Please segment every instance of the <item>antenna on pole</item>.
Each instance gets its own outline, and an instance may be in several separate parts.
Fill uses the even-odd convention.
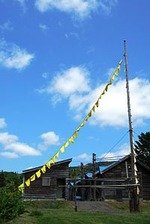
[[[133,134],[132,116],[131,113],[130,95],[129,87],[128,70],[127,49],[126,51],[126,42],[124,39],[124,52],[125,66],[126,80],[127,98],[128,115],[129,127],[129,135],[130,141],[131,159],[131,167],[132,181],[133,187],[130,192],[130,212],[138,212],[139,210],[139,189],[137,185],[138,183],[137,175],[136,158],[134,147]]]

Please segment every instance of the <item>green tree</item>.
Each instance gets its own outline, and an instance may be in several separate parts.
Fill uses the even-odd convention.
[[[21,178],[22,180],[22,176],[19,174],[15,172],[4,172],[6,185],[11,184],[13,184],[17,189],[18,187],[22,182]]]
[[[17,188],[16,188],[13,183],[9,184],[5,187],[1,187],[0,190],[0,223],[4,223],[6,221],[10,220],[23,213],[25,208],[24,209],[24,204],[21,192],[19,192]]]
[[[0,187],[4,187],[6,183],[5,182],[5,176],[3,171],[1,171],[0,174]]]
[[[135,141],[135,152],[136,150],[138,160],[140,161],[149,167],[150,167],[150,132],[145,132],[147,133],[141,133],[138,137],[138,141]]]
[[[18,187],[22,182],[22,178],[23,179],[21,174],[15,173],[16,172],[11,172],[1,171],[0,174],[0,187],[4,187],[8,185],[14,185],[17,189]]]

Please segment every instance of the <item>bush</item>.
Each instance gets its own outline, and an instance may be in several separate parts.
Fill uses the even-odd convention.
[[[30,216],[33,216],[31,217],[36,216],[40,216],[44,214],[40,211],[38,210],[33,210],[32,212],[31,210]]]
[[[0,189],[0,222],[4,222],[10,220],[23,213],[24,211],[24,206],[22,198],[21,192],[20,192],[12,186],[2,187]]]

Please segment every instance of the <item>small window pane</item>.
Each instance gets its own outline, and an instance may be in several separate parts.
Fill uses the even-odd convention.
[[[50,186],[50,177],[43,177],[42,180],[42,186]]]

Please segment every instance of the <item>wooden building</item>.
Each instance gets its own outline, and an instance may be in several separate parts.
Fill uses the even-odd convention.
[[[50,169],[47,169],[46,173],[42,174],[41,177],[34,179],[36,180],[30,183],[32,184],[28,187],[26,186],[24,190],[23,195],[25,199],[67,199],[68,197],[68,195],[67,188],[65,188],[66,182],[66,180],[69,176],[69,165],[72,160],[73,159],[68,159],[66,160],[60,161],[53,164]],[[24,181],[25,181],[38,171],[42,166],[41,167],[37,167],[32,169],[24,170],[23,173],[23,177]]]
[[[125,156],[125,157],[114,163],[107,168],[101,172],[101,177],[105,180],[100,183],[103,185],[114,185],[114,188],[103,188],[102,193],[102,198],[105,199],[111,199],[122,200],[127,199],[129,195],[130,185],[132,183],[131,176],[131,159],[130,155]],[[146,166],[141,162],[137,160],[136,166],[137,164],[137,174],[140,186],[139,185],[140,193],[140,198],[144,200],[150,200],[150,168]],[[125,186],[129,184],[129,187]],[[121,186],[119,188],[118,184],[119,185]]]
[[[76,194],[79,198],[80,195],[81,200],[102,200],[111,199],[120,201],[129,199],[129,194],[130,190],[133,186],[132,187],[131,166],[131,158],[129,154],[118,161],[113,163],[103,170],[102,171],[100,166],[99,170],[95,172],[94,179],[92,173],[87,173],[84,178],[77,182],[74,187],[74,190],[76,190]],[[144,165],[144,164],[139,161],[137,161],[137,168],[138,172],[137,173],[139,181],[140,197],[140,199],[146,200],[150,200],[150,168]]]

